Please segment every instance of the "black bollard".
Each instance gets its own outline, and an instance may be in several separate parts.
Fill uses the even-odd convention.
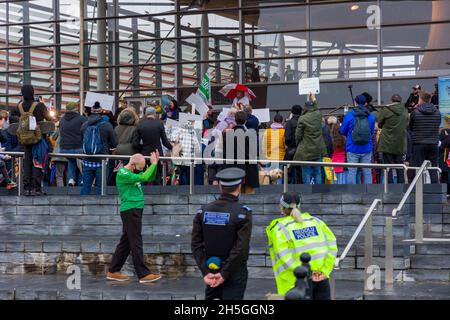
[[[303,266],[299,266],[301,267],[297,267],[294,271],[294,274],[297,280],[296,281],[295,287],[288,291],[285,296],[285,300],[307,300],[307,281],[308,269]]]
[[[306,252],[301,254],[300,258],[301,264],[301,266],[305,267],[307,271],[306,282],[307,286],[306,291],[306,299],[308,300],[312,299],[312,273],[311,268],[309,263],[311,259],[311,256],[307,253]]]

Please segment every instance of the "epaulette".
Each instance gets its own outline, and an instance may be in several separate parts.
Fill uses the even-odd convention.
[[[242,204],[241,208],[248,212],[252,212],[252,209],[250,207],[243,205]]]

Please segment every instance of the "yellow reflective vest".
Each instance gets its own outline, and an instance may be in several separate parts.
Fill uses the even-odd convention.
[[[335,236],[323,221],[306,213],[302,213],[303,222],[297,222],[290,216],[288,216],[273,220],[266,229],[270,254],[278,291],[278,294],[283,295],[288,291],[295,286],[296,279],[293,272],[297,267],[301,265],[300,259],[300,255],[305,252],[309,253],[311,257],[310,265],[313,272],[321,272],[328,278],[332,272],[336,258],[338,250]]]

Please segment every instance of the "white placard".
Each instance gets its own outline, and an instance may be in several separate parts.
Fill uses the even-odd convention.
[[[207,113],[209,109],[208,107],[200,96],[197,94],[192,93],[186,100],[186,102],[187,102],[193,106],[198,113],[202,116]]]
[[[35,117],[33,116],[29,116],[29,130],[33,131],[36,130],[37,126],[37,122]]]
[[[101,108],[106,110],[113,111],[114,101],[114,96],[113,96],[91,92],[87,92],[84,106],[89,107],[93,107],[93,106],[97,100],[100,104]]]
[[[264,109],[254,109],[252,110],[252,114],[258,119],[260,123],[270,122],[271,121],[270,114],[270,109],[266,108]]]
[[[203,120],[202,116],[188,113],[179,113],[179,122],[181,125],[189,121],[203,121]]]
[[[317,78],[310,78],[300,79],[299,82],[299,95],[308,95],[311,93],[315,94],[319,94],[320,92],[320,83],[319,78],[315,77]]]
[[[181,126],[179,121],[174,120],[169,118],[167,118],[166,121],[166,126],[175,127],[179,127]]]

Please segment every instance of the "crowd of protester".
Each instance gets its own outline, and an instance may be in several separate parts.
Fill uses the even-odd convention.
[[[20,108],[0,112],[1,148],[5,151],[25,151],[23,173],[25,195],[38,195],[42,193],[42,186],[80,186],[82,195],[90,194],[93,185],[100,194],[102,174],[102,162],[100,158],[47,157],[50,152],[65,154],[133,155],[138,152],[148,156],[152,151],[158,151],[160,155],[189,158],[200,157],[205,149],[214,145],[211,156],[221,158],[229,152],[226,134],[253,131],[257,138],[257,159],[252,158],[252,143],[247,137],[244,145],[234,144],[234,155],[241,149],[246,160],[269,159],[271,164],[256,162],[239,163],[235,160],[224,164],[194,161],[194,181],[195,185],[216,184],[215,173],[226,166],[239,166],[247,172],[244,184],[244,192],[251,193],[262,183],[281,183],[283,166],[272,166],[281,160],[289,160],[317,162],[406,164],[417,168],[426,160],[430,160],[434,167],[440,166],[443,170],[442,181],[449,184],[450,116],[443,119],[444,128],[440,130],[441,115],[436,105],[437,91],[432,94],[422,90],[420,85],[416,85],[405,103],[399,94],[393,94],[389,105],[377,108],[372,105],[372,96],[366,92],[356,96],[355,106],[343,116],[331,115],[323,116],[318,101],[312,93],[303,107],[295,104],[286,120],[277,112],[270,123],[260,123],[243,96],[236,99],[228,113],[219,120],[218,112],[211,108],[204,116],[200,137],[193,122],[187,122],[175,127],[168,124],[167,119],[178,121],[182,111],[176,100],[171,100],[167,107],[150,106],[145,109],[141,118],[134,108],[121,101],[119,110],[115,114],[105,109],[97,102],[81,114],[78,103],[68,103],[61,119],[52,119],[46,106],[41,102],[35,102],[33,86],[23,85],[20,105],[24,112],[32,112],[38,123],[45,120],[55,122],[55,129],[49,134],[44,134],[38,143],[24,145],[19,143],[17,137],[7,130],[7,126],[19,121],[21,114]],[[290,165],[288,175],[289,183],[304,184],[362,184],[383,183],[384,177],[380,170],[368,168],[361,169],[340,167],[302,166]],[[188,160],[160,161],[154,184],[185,185],[190,183],[190,166],[192,162]],[[15,163],[10,156],[0,155],[0,180],[9,190],[16,187],[13,175]],[[114,186],[116,172],[127,164],[127,160],[109,160],[107,164],[107,183]],[[389,183],[405,183],[405,174],[402,170],[389,170]],[[438,183],[437,171],[429,170],[430,183]],[[88,154],[87,149],[95,148],[95,142],[100,143],[100,149]],[[408,172],[406,176],[410,181],[414,176],[414,172]]]

